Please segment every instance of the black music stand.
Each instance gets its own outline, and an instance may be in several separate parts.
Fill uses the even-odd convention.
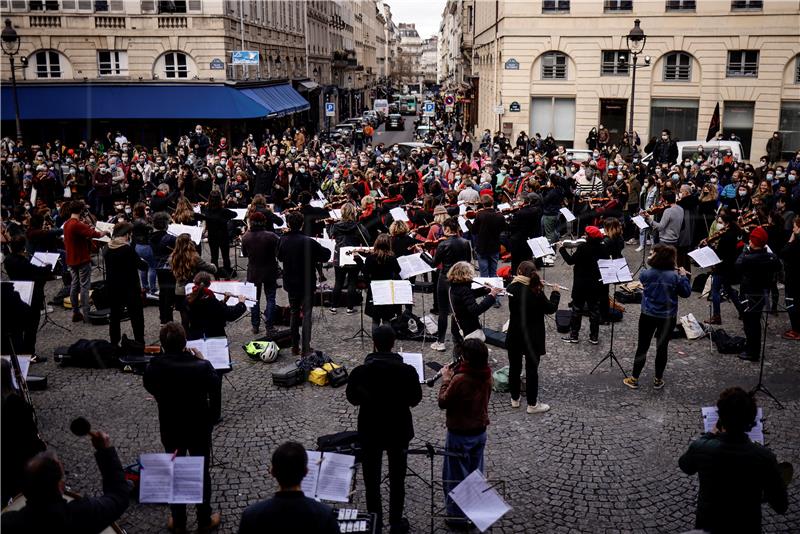
[[[44,302],[44,319],[38,329],[40,331],[44,329],[47,324],[50,324],[65,331],[71,333],[71,329],[58,323],[51,318],[50,317],[48,309],[49,305],[47,302]]]
[[[615,362],[623,373],[624,377],[627,378],[627,375],[616,355],[614,349],[614,343],[615,321],[611,321],[611,334],[609,351],[607,353],[595,366],[590,372],[591,375],[601,364],[607,360],[609,360],[609,365],[612,369]],[[623,274],[623,278],[627,278],[631,274],[627,265],[625,262],[625,265],[620,267],[614,275],[615,281],[610,282],[613,287],[614,295],[613,293],[611,309],[613,309],[616,303],[616,288],[618,283],[623,281],[619,279],[620,274]],[[607,261],[616,261],[614,260],[600,260],[600,262]],[[626,277],[624,271],[628,271]],[[601,268],[601,274],[603,269]]]
[[[371,339],[371,334],[365,329],[364,324],[364,301],[366,297],[364,294],[363,289],[357,287],[357,289],[361,295],[361,299],[359,304],[360,326],[358,330],[351,336],[343,338],[343,341],[353,340],[359,337],[363,345],[364,340],[364,336]]]
[[[426,456],[429,460],[429,468],[430,482],[407,466],[407,473],[421,480],[430,490],[430,531],[432,534],[435,530],[434,520],[436,516],[435,495],[436,484],[435,486],[434,461],[436,456],[464,458],[464,453],[449,452],[445,447],[436,447],[429,442],[426,442],[424,448],[414,449],[409,448],[407,451],[408,455],[421,455]]]
[[[763,321],[762,344],[760,358],[760,365],[758,382],[750,391],[750,396],[755,396],[756,393],[760,392],[764,394],[775,402],[779,409],[785,409],[784,405],[769,390],[764,384],[763,380],[765,359],[766,359],[766,344],[768,321],[770,312],[781,313],[788,312],[788,309],[784,308],[783,310],[770,310],[764,309],[761,313],[763,317]]]
[[[648,239],[652,236],[650,227],[643,229],[645,238],[644,243],[642,247],[642,256],[640,264],[632,274],[635,276],[646,266],[647,250],[648,249],[647,245]]]

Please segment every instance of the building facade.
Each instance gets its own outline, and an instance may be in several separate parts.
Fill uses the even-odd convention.
[[[412,91],[416,91],[413,86],[419,87],[423,79],[421,68],[421,61],[422,41],[416,28],[414,23],[398,23],[398,44],[399,48],[396,62],[394,66],[395,70],[395,78],[398,84],[408,86]]]
[[[747,156],[759,157],[773,131],[783,131],[787,151],[800,147],[800,8],[794,0],[743,1],[714,0],[698,1],[609,0],[593,2],[559,0],[475,2],[473,72],[478,78],[478,129],[502,130],[515,137],[519,132],[551,134],[559,141],[583,149],[588,131],[602,123],[617,140],[627,128],[631,97],[631,58],[625,40],[637,17],[647,37],[636,71],[634,128],[644,143],[667,127],[681,140],[704,139],[717,102],[720,106],[722,134],[735,133],[742,139]]]
[[[443,12],[438,37],[438,83],[445,89],[453,91],[470,84],[472,56],[472,45],[474,30],[474,0],[448,0]]]
[[[427,85],[432,85],[437,84],[438,52],[437,44],[439,39],[435,36],[422,40],[420,66],[423,84]]]

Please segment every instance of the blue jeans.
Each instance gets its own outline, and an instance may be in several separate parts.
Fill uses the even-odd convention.
[[[271,288],[262,283],[256,284],[256,302],[251,310],[251,322],[252,326],[257,327],[260,325],[260,299],[263,286],[266,301],[265,322],[265,327],[268,329],[272,328],[274,324],[276,308],[276,287]]]
[[[499,251],[492,254],[485,255],[477,253],[477,257],[480,275],[482,277],[496,277],[497,268],[499,257]]]
[[[148,264],[148,271],[139,271],[142,287],[146,291],[155,290],[157,286],[157,276],[156,271],[157,263],[151,246],[149,245],[135,244],[135,252]]]
[[[445,497],[445,508],[448,516],[459,518],[465,515],[448,495],[450,491],[454,488],[470,474],[476,470],[484,471],[484,451],[487,437],[486,432],[472,436],[458,434],[447,430],[445,447],[448,452],[461,453],[463,457],[456,457],[448,456],[444,457],[442,474]]]
[[[740,314],[741,312],[738,294],[725,277],[719,274],[712,274],[711,296],[712,308],[712,315],[720,315],[721,291],[724,288],[729,299]]]

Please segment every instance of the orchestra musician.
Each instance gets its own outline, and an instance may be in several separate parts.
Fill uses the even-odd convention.
[[[524,202],[521,208],[512,214],[509,224],[510,234],[509,246],[511,255],[511,272],[515,273],[522,262],[533,260],[533,253],[527,242],[530,238],[541,236],[541,223],[543,219],[541,203],[541,196],[537,193],[527,193],[524,197]]]
[[[480,321],[480,316],[495,304],[497,296],[503,291],[498,287],[473,289],[472,285],[475,272],[472,264],[468,261],[459,261],[450,268],[447,274],[449,303],[453,317],[451,324],[451,332],[454,344],[454,357],[461,356],[461,347],[465,339],[470,339],[474,337],[482,341],[486,339]],[[475,296],[486,295],[478,304]]]
[[[481,277],[492,277],[496,276],[500,245],[500,235],[507,227],[505,217],[494,209],[494,200],[489,196],[481,196],[481,208],[477,211],[474,221],[467,221],[467,225],[475,243],[475,249]]]
[[[665,190],[661,196],[668,207],[664,211],[660,222],[653,219],[649,212],[642,212],[643,216],[653,229],[659,232],[659,242],[664,244],[673,246],[677,248],[678,242],[683,224],[684,214],[684,210],[677,204],[676,192],[669,190]]]
[[[367,283],[380,280],[399,280],[400,267],[391,247],[393,239],[387,234],[380,234],[373,244],[372,250],[365,254],[365,258],[361,258],[361,253],[355,254],[355,260],[366,278]],[[388,323],[400,313],[400,305],[375,305],[373,301],[372,288],[368,285],[367,298],[367,303],[364,311],[372,320],[373,329],[377,328],[382,322]]]
[[[418,242],[410,235],[409,228],[405,221],[395,221],[390,225],[389,232],[391,239],[391,249],[396,257],[400,257],[414,254],[413,246]],[[404,307],[409,313],[413,310],[413,305],[408,304]],[[417,277],[413,276],[408,279],[413,285]],[[427,281],[427,272],[424,279]]]
[[[175,245],[176,237],[168,233],[168,227],[170,223],[170,216],[165,212],[156,212],[152,217],[153,231],[150,235],[150,243],[156,266],[157,282],[158,280],[159,320],[161,325],[173,321],[173,310],[175,303],[175,280],[168,263],[170,254]]]
[[[737,291],[733,288],[736,278],[735,263],[740,253],[741,231],[738,226],[736,215],[726,208],[721,208],[717,216],[716,225],[716,232],[700,243],[701,245],[714,247],[715,251],[721,262],[712,268],[712,275],[711,296],[712,310],[711,317],[703,322],[713,325],[722,325],[721,314],[721,291],[724,289],[729,299],[741,313]]]
[[[89,303],[89,292],[91,280],[91,271],[92,267],[90,254],[91,240],[105,236],[110,236],[109,232],[99,232],[81,221],[81,215],[85,209],[84,201],[76,200],[69,205],[70,218],[64,225],[64,242],[66,253],[66,263],[70,270],[72,281],[70,292],[70,303],[73,311],[72,322],[88,321]]]
[[[192,281],[197,273],[203,271],[213,274],[217,274],[217,266],[203,259],[198,252],[195,244],[188,234],[181,234],[176,240],[168,261],[172,276],[175,281],[174,291],[175,295],[175,308],[180,314],[183,329],[188,330],[189,324],[189,318],[186,306],[186,293],[185,286]]]
[[[341,207],[341,219],[331,226],[329,232],[330,238],[335,241],[334,258],[334,267],[335,281],[331,299],[330,312],[335,314],[341,298],[342,286],[347,282],[346,305],[348,314],[355,313],[354,305],[357,279],[359,268],[355,265],[340,266],[339,261],[342,247],[368,246],[368,233],[365,227],[356,221],[356,211],[354,205],[346,204]]]
[[[226,323],[237,319],[246,312],[246,297],[242,295],[237,296],[239,302],[234,306],[228,306],[227,301],[234,296],[226,292],[222,301],[218,300],[215,295],[210,289],[211,277],[208,272],[200,272],[194,277],[192,291],[186,298],[186,306],[188,314],[189,326],[187,333],[187,339],[191,340],[204,338],[219,337],[226,337],[225,329]]]
[[[127,310],[135,342],[143,347],[145,343],[144,334],[144,315],[139,271],[147,271],[149,267],[146,261],[139,256],[131,245],[130,239],[133,229],[133,224],[126,222],[116,223],[113,231],[111,240],[104,252],[104,256],[106,268],[106,282],[110,297],[110,310],[109,331],[110,341],[113,346],[118,347],[121,339],[121,330],[120,325],[123,307]]]
[[[457,220],[453,218],[448,218],[442,224],[444,235],[444,240],[438,243],[434,256],[434,261],[436,265],[440,266],[437,286],[435,290],[437,294],[439,311],[437,323],[438,324],[437,341],[431,344],[431,348],[436,351],[442,352],[446,350],[445,342],[447,326],[450,310],[448,273],[457,262],[472,262],[472,249],[469,241],[459,236],[459,226]]]
[[[266,332],[270,333],[274,326],[276,307],[277,279],[279,268],[277,261],[277,252],[279,237],[272,231],[267,230],[267,217],[260,211],[254,211],[249,218],[249,229],[242,237],[242,254],[248,258],[247,281],[256,285],[256,301],[251,310],[251,327],[254,334],[259,332],[261,315],[260,310],[260,298],[262,291],[265,296],[266,306],[264,315]]]
[[[599,303],[601,298],[607,298],[607,293],[602,283],[597,260],[607,258],[607,253],[603,244],[603,235],[596,226],[586,226],[586,241],[578,245],[574,253],[569,254],[565,248],[560,246],[559,250],[566,263],[574,267],[572,297],[572,310],[569,334],[560,338],[566,343],[579,343],[578,334],[580,330],[583,314],[588,312],[590,325],[589,343],[596,345],[599,343],[600,309]]]
[[[785,283],[786,289],[785,302],[790,321],[790,329],[784,332],[782,336],[784,339],[795,340],[800,340],[800,217],[794,217],[792,227],[792,231],[788,241],[780,253],[781,260],[783,260],[785,269]]]

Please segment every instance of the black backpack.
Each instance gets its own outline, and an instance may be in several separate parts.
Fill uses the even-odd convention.
[[[390,324],[394,331],[397,339],[406,340],[421,340],[425,332],[423,324],[419,317],[408,311],[403,311],[400,315],[391,320]]]
[[[711,336],[712,341],[716,346],[718,351],[722,354],[740,354],[745,350],[746,342],[746,338],[739,336],[730,336],[724,329],[717,329],[712,331]]]
[[[55,351],[60,353],[56,355],[57,362],[64,366],[69,366],[87,368],[114,368],[119,367],[119,362],[117,358],[115,347],[108,341],[100,339],[91,340],[83,339],[79,339],[68,348],[65,355],[62,348]]]

